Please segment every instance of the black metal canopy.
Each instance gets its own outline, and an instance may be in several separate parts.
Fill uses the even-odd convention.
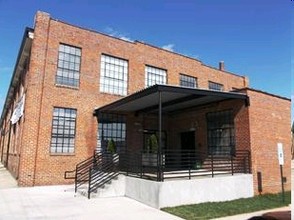
[[[161,97],[162,111],[164,113],[170,113],[181,110],[194,107],[222,101],[234,99],[239,100],[244,100],[247,107],[249,104],[249,97],[245,94],[238,93],[234,92],[226,92],[191,88],[167,85],[154,85],[123,98],[119,100],[106,105],[95,109],[94,115],[98,116],[99,113],[126,113],[130,112],[141,113],[154,113],[158,112],[159,93]]]

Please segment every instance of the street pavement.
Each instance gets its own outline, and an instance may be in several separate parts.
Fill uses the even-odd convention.
[[[11,175],[4,167],[0,162],[0,190],[2,189],[13,188],[17,187],[17,183],[16,181]],[[1,197],[0,199],[1,201]]]
[[[180,218],[174,216],[156,209],[152,208],[141,203],[126,197],[100,198],[87,199],[86,197],[79,195],[74,198],[74,186],[56,186],[34,187],[2,189],[0,189],[0,219],[18,220],[51,219],[77,219],[88,220],[86,219],[121,220],[146,220],[154,220],[180,220]]]
[[[129,198],[125,197],[99,198],[88,199],[81,195],[75,195],[73,185],[50,186],[30,187],[17,187],[16,181],[11,177],[10,173],[3,168],[0,163],[0,220],[12,220],[57,219],[68,219],[75,220],[84,219],[123,220],[125,219],[130,220],[180,220],[181,218],[172,215],[150,207]],[[269,215],[274,216],[278,216],[278,220],[286,220],[290,219],[290,207],[283,207],[281,208],[262,211],[221,218],[218,220],[242,220],[249,219],[255,216]],[[292,168],[292,183],[294,180],[294,165]],[[292,185],[292,194],[293,192],[293,183]]]
[[[9,172],[0,163],[0,220],[41,220],[45,219],[64,220],[85,220],[89,219],[116,220],[169,220],[180,220],[182,219],[157,209],[155,209],[141,203],[126,197],[100,198],[87,199],[85,196],[79,195],[75,195],[73,185],[50,186],[32,187],[17,187],[17,183],[11,176]]]

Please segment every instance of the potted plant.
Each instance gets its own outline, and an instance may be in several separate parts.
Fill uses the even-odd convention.
[[[157,155],[158,149],[158,143],[157,138],[155,134],[152,134],[147,140],[147,146],[146,151],[142,156],[142,164],[146,166],[157,166],[157,159],[158,153]]]
[[[119,162],[115,160],[116,155],[117,157],[117,152],[116,145],[113,139],[112,139],[110,140],[109,140],[107,144],[107,147],[106,151],[107,149],[106,157],[108,162],[110,162],[110,161],[116,164],[117,163]]]
[[[114,154],[116,153],[116,147],[115,143],[113,139],[112,139],[108,141],[107,146],[107,152],[113,155]]]

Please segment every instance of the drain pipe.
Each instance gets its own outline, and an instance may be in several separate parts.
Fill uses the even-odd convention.
[[[9,134],[8,139],[7,147],[6,156],[6,160],[4,165],[7,169],[8,164],[9,156],[10,143],[11,137],[11,129],[12,125],[11,127],[11,121],[9,124],[9,132],[8,136]]]
[[[1,146],[2,144],[1,149],[1,163],[3,163],[4,149],[5,142],[6,132],[6,123],[7,125],[6,120],[4,120],[4,130],[2,130],[1,135],[3,138],[1,138],[1,143],[2,141]]]
[[[9,129],[8,140],[7,147],[6,156],[6,160],[4,165],[7,169],[9,157],[10,144],[11,136],[11,134],[12,123],[9,118]],[[14,107],[14,103],[12,103],[12,108],[10,109],[12,109],[10,117],[11,118],[13,114]]]

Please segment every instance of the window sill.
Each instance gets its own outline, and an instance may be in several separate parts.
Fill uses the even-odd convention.
[[[75,90],[79,90],[79,87],[72,86],[59,84],[55,84],[56,87],[63,88],[71,89]]]
[[[118,94],[110,93],[99,91],[100,94],[105,94],[118,97],[125,97],[128,95],[122,95]]]
[[[75,156],[75,153],[50,153],[50,156]]]

